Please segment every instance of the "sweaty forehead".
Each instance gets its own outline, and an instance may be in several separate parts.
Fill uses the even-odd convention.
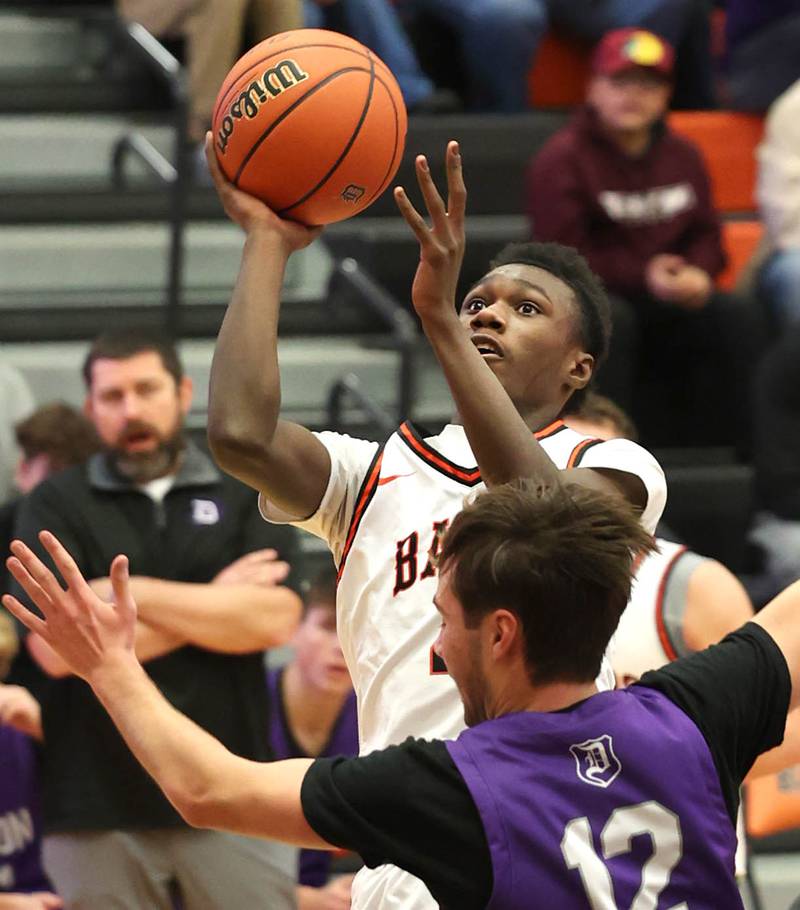
[[[533,287],[540,288],[550,299],[555,304],[572,305],[575,300],[574,292],[564,281],[541,267],[519,263],[510,263],[496,268],[487,273],[478,283],[484,285],[498,279],[518,283],[522,289]]]

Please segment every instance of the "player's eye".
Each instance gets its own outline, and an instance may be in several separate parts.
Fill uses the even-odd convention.
[[[473,298],[467,301],[466,301],[462,308],[463,312],[470,313],[477,313],[485,307],[485,302],[480,298]]]
[[[518,307],[518,311],[524,315],[533,315],[541,313],[541,308],[536,304],[530,301],[522,301]]]

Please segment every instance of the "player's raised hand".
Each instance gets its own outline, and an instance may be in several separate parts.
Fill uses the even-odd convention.
[[[464,255],[466,192],[458,143],[452,140],[447,147],[445,158],[448,196],[446,205],[435,185],[425,156],[419,155],[415,161],[417,178],[431,222],[430,227],[412,204],[403,188],[398,186],[394,192],[395,200],[405,220],[420,243],[420,261],[412,287],[412,299],[414,307],[421,319],[455,318],[455,300],[459,275]]]
[[[320,235],[322,227],[308,227],[297,222],[281,218],[262,201],[234,186],[223,174],[215,154],[213,136],[208,131],[205,142],[205,154],[212,179],[226,214],[248,234],[260,228],[274,232],[286,245],[288,253],[304,248]]]
[[[136,606],[130,594],[127,557],[116,556],[109,571],[114,602],[106,602],[94,592],[82,575],[74,560],[52,533],[42,530],[39,537],[66,585],[66,590],[53,573],[24,542],[16,540],[11,543],[12,556],[6,562],[8,569],[43,615],[42,620],[11,595],[3,596],[3,605],[31,631],[39,635],[64,661],[73,673],[88,681],[97,671],[121,658],[135,660],[134,645],[136,622]]]

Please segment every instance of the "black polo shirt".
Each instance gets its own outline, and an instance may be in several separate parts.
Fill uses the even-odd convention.
[[[269,525],[260,518],[253,491],[218,470],[201,450],[189,445],[173,485],[160,504],[115,473],[105,455],[96,455],[86,465],[70,469],[43,482],[19,506],[15,534],[44,557],[36,535],[42,528],[52,531],[73,555],[86,578],[106,576],[114,555],[126,553],[133,574],[183,582],[207,583],[228,564],[249,551],[274,546],[282,559],[294,560],[296,533],[291,527]],[[54,680],[47,678],[40,687],[45,742],[43,768],[44,817],[47,831],[175,826],[183,822],[132,755],[87,684],[76,678]],[[145,669],[168,700],[238,755],[257,760],[267,760],[267,700],[262,652],[242,655],[218,654],[190,645],[147,663]]]

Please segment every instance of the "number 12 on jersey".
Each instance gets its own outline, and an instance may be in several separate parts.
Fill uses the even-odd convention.
[[[615,901],[613,885],[610,873],[602,858],[611,859],[630,851],[632,839],[638,835],[649,835],[653,846],[652,854],[642,868],[641,885],[628,910],[656,910],[659,896],[668,883],[671,873],[681,858],[682,842],[679,818],[655,800],[615,809],[602,830],[600,837],[603,858],[597,855],[588,818],[580,817],[573,819],[566,825],[561,843],[561,851],[568,868],[578,870],[592,910],[620,910]],[[683,902],[668,910],[688,910],[687,904]]]

